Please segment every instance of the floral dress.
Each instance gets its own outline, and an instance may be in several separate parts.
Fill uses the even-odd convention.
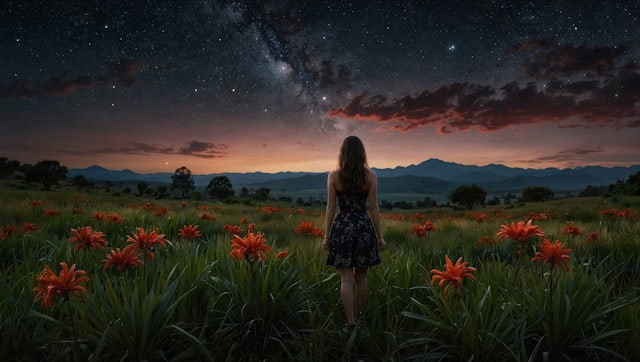
[[[338,190],[337,195],[339,208],[339,212],[334,219],[331,229],[329,243],[329,252],[327,261],[327,265],[332,265],[340,267],[366,267],[376,265],[381,262],[378,252],[377,243],[377,239],[372,222],[367,212],[367,208],[366,204],[368,196],[368,190],[361,191],[353,193],[348,193]]]

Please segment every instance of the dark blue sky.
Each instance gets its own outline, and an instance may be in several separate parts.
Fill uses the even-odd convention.
[[[593,165],[622,166],[640,163],[640,6],[637,1],[396,1],[355,1],[347,2],[307,1],[4,1],[0,7],[0,154],[27,163],[53,158],[72,168],[96,164],[113,169],[129,168],[141,172],[171,171],[185,165],[195,173],[238,171],[325,171],[334,167],[340,142],[348,134],[360,135],[367,147],[371,166],[383,168],[417,163],[432,157],[465,164],[502,163],[509,166],[539,168]]]

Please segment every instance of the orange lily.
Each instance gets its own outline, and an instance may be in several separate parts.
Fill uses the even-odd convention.
[[[310,221],[301,221],[297,227],[296,226],[296,231],[300,233],[305,235],[307,234],[311,234],[314,227],[312,222]]]
[[[537,251],[531,261],[537,264],[541,262],[543,267],[548,264],[551,270],[556,266],[563,270],[568,271],[569,267],[568,262],[573,259],[568,254],[574,251],[569,248],[565,248],[564,245],[557,240],[552,244],[549,239],[544,239],[543,242],[538,244],[540,251]]]
[[[179,233],[178,235],[179,237],[192,240],[195,239],[202,237],[202,234],[198,231],[199,226],[197,225],[184,225],[184,228],[180,229],[179,228]]]
[[[536,225],[531,225],[532,220],[530,220],[525,224],[523,220],[516,223],[512,223],[508,225],[502,225],[497,233],[498,237],[498,241],[502,240],[503,238],[508,237],[520,243],[525,243],[529,238],[533,236],[537,236],[544,237],[545,235],[543,230]]]
[[[155,256],[153,249],[155,244],[160,244],[166,246],[167,241],[164,234],[158,234],[155,230],[148,233],[140,226],[137,230],[137,234],[133,234],[127,238],[127,242],[133,243],[125,247],[124,251],[129,251],[136,248],[142,251],[147,258],[153,260]]]
[[[445,270],[443,271],[437,269],[433,269],[430,271],[432,275],[431,284],[439,280],[438,286],[442,287],[445,283],[447,284],[444,290],[444,295],[446,298],[448,289],[452,286],[458,289],[462,284],[463,278],[469,278],[475,280],[475,276],[471,273],[477,270],[476,268],[468,266],[468,262],[462,262],[461,256],[454,265],[447,255],[445,259],[446,263],[444,266]]]
[[[225,231],[229,232],[232,235],[240,234],[243,231],[241,227],[236,225],[226,224],[223,227]]]
[[[107,259],[102,261],[104,264],[103,269],[105,270],[111,267],[116,267],[118,270],[123,271],[130,268],[134,268],[139,266],[144,263],[139,259],[138,254],[131,250],[117,248],[116,250],[111,250],[111,252],[107,254]]]
[[[87,294],[87,289],[79,283],[90,280],[90,279],[83,275],[87,272],[83,270],[75,270],[77,264],[73,264],[70,269],[65,262],[61,262],[62,269],[57,276],[47,264],[44,269],[36,278],[39,284],[33,290],[38,292],[34,298],[34,302],[42,297],[41,308],[50,308],[52,301],[55,296],[61,296],[66,302],[69,298],[69,294],[73,293],[78,299],[82,299],[82,293]]]
[[[232,250],[230,254],[231,257],[237,259],[245,259],[251,262],[256,261],[259,259],[266,260],[266,254],[271,255],[272,251],[270,247],[266,244],[266,240],[263,236],[263,234],[259,232],[255,234],[250,232],[243,238],[237,235],[234,235],[232,241]]]
[[[567,235],[575,236],[582,235],[582,233],[577,226],[570,224],[565,226],[564,226],[562,230],[562,234]]]
[[[95,252],[98,248],[104,249],[107,242],[106,238],[104,233],[99,231],[93,231],[91,226],[86,226],[84,227],[70,230],[73,236],[66,240],[70,243],[76,243],[74,251],[92,246]]]

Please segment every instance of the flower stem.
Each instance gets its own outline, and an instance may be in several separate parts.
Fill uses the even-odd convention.
[[[518,255],[519,253],[518,258],[514,275],[512,282],[512,286],[516,285],[515,284],[516,279],[519,272],[520,267],[524,252],[524,251],[521,245]]]
[[[75,362],[80,360],[78,355],[79,351],[78,341],[74,318],[73,314],[73,310],[71,309],[71,305],[67,300],[66,302],[68,309],[71,325],[73,336],[73,344],[72,349]]]

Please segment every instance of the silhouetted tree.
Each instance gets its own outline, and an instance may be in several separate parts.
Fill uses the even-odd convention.
[[[184,166],[180,167],[182,168],[177,169],[172,177],[171,191],[178,190],[180,193],[182,199],[188,196],[191,191],[195,190],[195,183],[191,174],[190,170]]]
[[[615,184],[610,184],[606,191],[605,196],[622,195],[631,195],[640,196],[640,172],[629,176],[626,182],[618,180]]]
[[[77,188],[93,188],[95,185],[95,183],[88,180],[86,178],[84,175],[77,175],[71,179],[71,185],[75,186]]]
[[[435,200],[433,200],[429,197],[424,197],[422,201],[416,201],[416,207],[419,208],[424,208],[437,206],[437,204]]]
[[[8,177],[10,176],[15,172],[20,170],[20,162],[19,162],[15,160],[9,160],[5,157],[0,157],[0,178]]]
[[[165,185],[161,185],[157,187],[156,192],[156,198],[161,199],[163,199],[169,196],[168,191],[168,187]]]
[[[209,196],[218,200],[224,200],[230,197],[234,196],[235,192],[232,188],[232,185],[228,177],[224,176],[217,176],[212,179],[206,187]]]
[[[60,181],[66,180],[66,176],[68,172],[67,167],[61,166],[59,162],[54,160],[44,160],[38,162],[36,165],[29,167],[25,174],[25,182],[40,182],[45,190],[50,190],[52,185]]]
[[[465,207],[470,210],[476,205],[484,205],[485,200],[487,193],[480,187],[475,184],[470,185],[463,185],[455,189],[451,194],[451,202],[455,204],[459,204]]]
[[[150,189],[148,184],[144,182],[141,182],[137,184],[138,196],[142,196],[150,192]]]
[[[264,201],[268,200],[270,191],[270,189],[266,188],[258,188],[260,189],[256,190],[255,195],[253,196],[255,200],[260,201]]]
[[[524,202],[538,202],[550,200],[554,196],[554,192],[550,188],[542,186],[531,186],[524,189],[523,188],[521,200]]]
[[[585,189],[578,194],[579,197],[583,197],[598,196],[602,195],[604,193],[605,189],[604,187],[598,187],[590,185],[588,185]]]

